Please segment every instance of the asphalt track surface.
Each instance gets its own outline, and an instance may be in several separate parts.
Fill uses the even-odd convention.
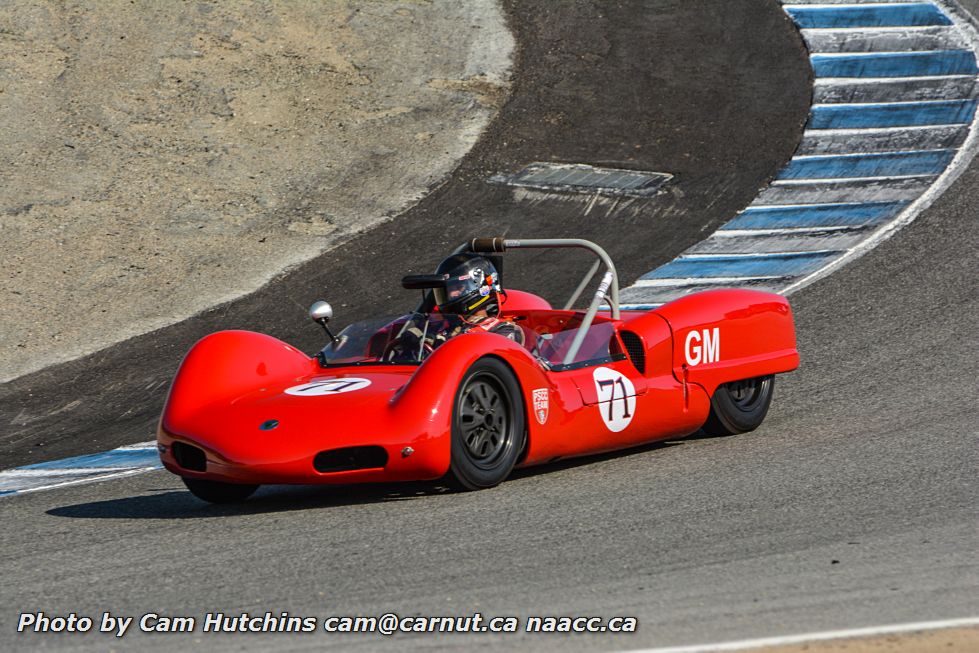
[[[313,615],[344,614],[529,615],[635,615],[642,625],[636,635],[438,636],[194,636],[218,650],[255,646],[299,650],[335,645],[351,650],[519,647],[537,650],[604,650],[705,642],[975,615],[979,610],[979,571],[976,566],[976,419],[979,239],[973,227],[979,199],[979,164],[973,163],[945,195],[902,232],[853,264],[793,296],[804,366],[779,380],[770,419],[755,433],[725,438],[695,438],[527,470],[492,491],[454,494],[429,485],[348,489],[265,488],[242,509],[201,505],[166,472],[3,500],[1,640],[3,648],[107,647],[105,636],[16,636],[13,622],[20,611],[198,615],[213,611]],[[715,123],[709,137],[693,133],[711,114],[692,90],[687,96],[689,144],[634,163],[671,172],[681,165],[685,147],[698,164],[688,170],[691,194],[671,199],[677,208],[600,220],[580,214],[562,218],[561,233],[584,234],[611,246],[626,278],[663,261],[699,237],[704,224],[729,217],[791,155],[808,103],[804,55],[796,36],[774,2],[676,3],[662,3],[698,34],[679,37],[674,24],[627,6],[605,14],[584,3],[559,18],[520,5],[512,8],[521,51],[513,100],[453,181],[462,190],[440,189],[387,245],[423,268],[448,244],[445,234],[473,224],[439,205],[473,194],[472,206],[485,206],[473,231],[487,231],[505,216],[515,235],[544,233],[569,209],[538,204],[526,223],[517,219],[526,208],[482,181],[486,173],[524,157],[607,163],[677,125],[677,115],[651,113],[618,144],[613,133],[627,134],[624,121],[594,119],[594,106],[581,107],[573,135],[608,123],[603,141],[569,137],[553,144],[517,117],[563,95],[569,112],[590,94],[560,87],[573,82],[586,54],[598,57],[587,70],[615,61],[638,67],[640,58],[622,49],[641,41],[646,58],[680,60],[679,47],[733,66],[715,79],[686,79],[692,87],[755,66],[754,89],[728,120],[747,120],[744,129]],[[83,415],[57,453],[80,453],[125,442],[121,427]],[[392,287],[401,271],[381,264],[371,279],[327,278],[331,297],[368,297],[383,282]],[[719,182],[705,216],[695,174],[714,158],[714,172],[727,169],[740,150],[739,178]],[[92,394],[103,376],[136,384],[137,371],[111,367],[112,353],[72,373],[91,371]],[[238,326],[270,315],[272,293],[252,309],[229,307],[224,314]],[[190,639],[135,635],[121,643],[166,651]],[[158,359],[222,317],[213,313],[156,351]],[[5,432],[4,454],[26,463],[42,459],[28,449],[16,449]],[[280,308],[266,321],[281,334],[311,330],[289,325]],[[515,153],[497,144],[508,129],[525,130]],[[305,303],[321,276],[284,298]],[[640,223],[651,230],[647,242],[620,236]],[[354,262],[372,242],[355,242],[345,253]],[[4,413],[10,400],[32,399],[4,388]],[[682,88],[673,88],[672,112],[685,98]],[[436,215],[448,216],[426,231],[424,220]],[[599,84],[611,71],[595,70],[590,82]],[[605,107],[622,107],[621,98],[603,97]],[[679,87],[689,70],[667,78]]]

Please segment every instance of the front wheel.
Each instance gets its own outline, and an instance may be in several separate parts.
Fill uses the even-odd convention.
[[[732,382],[719,386],[711,399],[710,413],[706,422],[702,428],[708,434],[721,436],[749,432],[760,426],[768,412],[772,400],[774,385],[774,375],[766,376]]]
[[[483,489],[495,486],[504,481],[512,470],[523,448],[526,436],[524,408],[518,383],[510,369],[498,359],[484,358],[475,362],[465,374],[455,397],[452,419],[450,477],[457,485],[469,490]]]
[[[184,484],[193,495],[209,503],[221,504],[232,503],[243,501],[253,494],[259,486],[255,484],[237,484],[193,478],[182,477]]]

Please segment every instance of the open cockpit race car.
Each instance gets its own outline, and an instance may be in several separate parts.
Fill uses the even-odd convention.
[[[769,409],[775,374],[794,370],[799,364],[792,313],[784,297],[754,290],[722,289],[691,294],[651,310],[620,311],[617,273],[606,251],[586,240],[477,238],[459,247],[453,256],[466,265],[430,275],[405,276],[402,286],[423,291],[422,301],[413,313],[351,324],[334,336],[327,325],[333,309],[318,301],[309,312],[330,336],[327,346],[313,357],[273,337],[246,331],[221,331],[201,339],[186,356],[173,382],[159,425],[158,446],[163,464],[203,500],[220,503],[246,499],[260,484],[345,484],[446,479],[462,489],[490,488],[505,480],[513,468],[620,449],[694,433],[733,434],[757,429]],[[537,294],[501,288],[498,270],[506,251],[529,248],[578,248],[593,253],[598,259],[563,309],[555,309]],[[587,308],[572,308],[599,270],[605,269]],[[486,298],[497,300],[496,310],[473,319],[471,310]],[[467,306],[449,310],[459,300]]]

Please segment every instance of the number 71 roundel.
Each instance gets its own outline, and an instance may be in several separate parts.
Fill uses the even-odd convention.
[[[610,431],[617,432],[624,430],[630,423],[635,413],[636,404],[635,389],[633,383],[622,373],[606,367],[599,367],[594,370],[593,376],[599,401],[598,407],[603,420]]]

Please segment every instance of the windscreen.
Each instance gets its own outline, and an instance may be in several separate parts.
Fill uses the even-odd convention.
[[[337,341],[326,346],[319,354],[321,365],[328,366],[389,364],[393,365],[418,364],[448,339],[465,331],[467,325],[456,315],[412,313],[408,315],[375,319],[354,323],[343,329],[337,336]]]
[[[617,351],[618,347],[614,347],[615,333],[613,324],[608,322],[597,322],[592,324],[584,337],[580,348],[568,365],[578,365],[592,363],[607,360],[613,353],[613,348]],[[565,357],[581,328],[571,328],[558,332],[545,334],[538,336],[537,347],[535,353],[553,369],[562,367],[565,363]]]

